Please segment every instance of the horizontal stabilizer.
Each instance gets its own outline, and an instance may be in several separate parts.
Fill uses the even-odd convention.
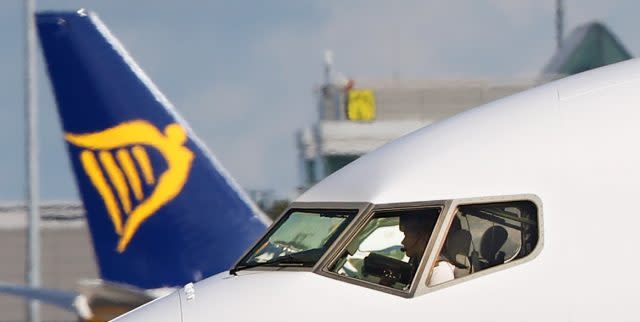
[[[35,288],[23,285],[0,282],[0,293],[11,295],[28,299],[38,300],[49,305],[55,306],[70,312],[72,312],[84,319],[90,319],[93,315],[91,310],[88,305],[87,299],[82,295],[75,292],[52,289],[40,288]]]

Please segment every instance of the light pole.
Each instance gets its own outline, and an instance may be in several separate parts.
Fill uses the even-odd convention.
[[[557,49],[560,49],[562,46],[563,37],[564,17],[564,11],[563,0],[556,0],[556,35]]]
[[[40,225],[39,202],[38,148],[37,133],[37,103],[36,62],[36,56],[35,9],[35,0],[24,0],[25,28],[25,86],[24,95],[26,130],[26,173],[27,183],[26,194],[28,214],[27,255],[26,261],[27,275],[27,282],[30,287],[40,287]],[[29,322],[40,322],[40,316],[39,303],[31,299],[27,304],[27,318]]]

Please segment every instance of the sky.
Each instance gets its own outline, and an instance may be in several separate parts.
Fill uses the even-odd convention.
[[[229,172],[246,189],[273,189],[278,197],[290,197],[301,182],[295,139],[295,131],[313,123],[317,116],[314,90],[322,81],[323,52],[328,49],[333,51],[336,71],[357,79],[519,79],[536,77],[555,51],[555,0],[378,1],[374,0],[350,1],[327,0],[319,1],[280,0],[270,1],[119,1],[38,0],[38,10],[54,10],[86,8],[97,13],[145,71],[172,102]],[[23,200],[25,195],[24,102],[23,92],[24,37],[22,0],[1,0],[0,6],[0,97],[0,200]],[[77,192],[70,169],[50,87],[39,55],[38,80],[41,199],[46,200],[78,200]],[[631,0],[588,1],[565,0],[565,33],[590,20],[604,21],[633,55],[640,53],[639,21],[640,2]]]

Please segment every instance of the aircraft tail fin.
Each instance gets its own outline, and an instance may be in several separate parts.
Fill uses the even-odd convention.
[[[127,284],[146,289],[182,285],[225,270],[263,233],[269,222],[199,140],[173,107],[95,14],[82,10],[75,12],[47,12],[35,14],[41,44],[55,96],[76,181],[85,206],[101,276],[105,280]]]

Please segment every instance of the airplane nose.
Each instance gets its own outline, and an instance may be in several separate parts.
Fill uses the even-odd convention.
[[[152,321],[157,322],[176,322],[182,320],[182,314],[180,306],[180,299],[177,291],[135,309],[111,321],[114,322]],[[155,305],[148,305],[152,303]]]

